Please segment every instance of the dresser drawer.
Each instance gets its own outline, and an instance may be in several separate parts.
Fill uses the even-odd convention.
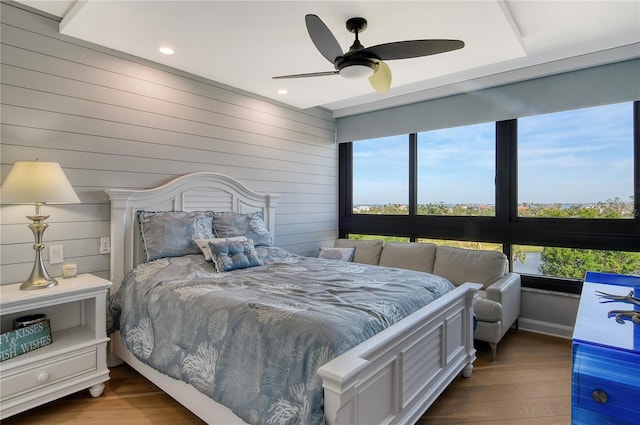
[[[640,393],[640,381],[638,377],[638,371],[640,367],[638,355],[622,350],[613,350],[595,345],[585,344],[574,342],[573,349],[572,394],[572,404],[575,409],[589,411],[610,418],[614,418],[619,421],[603,423],[637,423],[640,413],[640,404],[637,397]]]
[[[0,379],[0,398],[3,400],[22,393],[51,385],[77,375],[97,370],[97,353],[95,347],[91,349],[83,352],[74,352],[69,355],[47,363],[37,364],[33,364],[29,369],[19,368],[17,371],[4,373]]]

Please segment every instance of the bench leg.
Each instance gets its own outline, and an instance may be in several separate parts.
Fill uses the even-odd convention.
[[[491,360],[494,361],[496,357],[497,345],[497,343],[489,343],[490,346],[492,351],[492,356]]]

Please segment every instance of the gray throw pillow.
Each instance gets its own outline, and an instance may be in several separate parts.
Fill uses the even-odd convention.
[[[346,248],[333,248],[321,247],[320,252],[317,258],[350,262],[353,260],[355,249],[354,247]]]
[[[267,228],[263,219],[263,215],[261,211],[251,212],[252,213],[218,212],[214,212],[213,221],[214,232],[217,238],[227,238],[240,236],[244,236],[248,239],[252,240],[255,246],[273,246],[273,240]]]
[[[147,261],[168,257],[174,257],[192,254],[197,254],[201,252],[193,240],[200,239],[213,239],[213,213],[208,211],[190,212],[152,212],[140,211],[138,215]]]

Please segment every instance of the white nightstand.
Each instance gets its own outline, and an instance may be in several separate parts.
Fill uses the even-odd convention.
[[[106,359],[106,350],[108,339],[106,333],[106,295],[112,282],[89,274],[81,274],[74,278],[66,279],[58,278],[58,285],[52,288],[27,291],[18,289],[20,284],[0,285],[0,300],[1,332],[11,332],[14,318],[30,314],[44,313],[50,321],[52,332],[52,343],[43,347],[4,361],[0,363],[0,419],[4,418],[75,392],[88,388],[93,397],[99,397],[104,389],[104,383],[110,379]]]

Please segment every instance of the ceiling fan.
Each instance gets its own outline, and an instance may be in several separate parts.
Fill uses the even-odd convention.
[[[389,66],[382,60],[404,59],[432,55],[460,49],[465,46],[464,41],[441,39],[414,40],[386,43],[373,46],[366,48],[360,43],[358,35],[367,28],[367,20],[360,17],[349,18],[346,23],[347,30],[355,34],[355,41],[347,52],[343,52],[335,37],[321,19],[313,14],[306,14],[305,19],[306,25],[309,36],[320,53],[334,65],[335,71],[329,71],[271,77],[275,79],[300,78],[333,75],[338,74],[346,78],[353,79],[368,77],[371,85],[379,94],[388,91],[391,84],[391,72]]]

